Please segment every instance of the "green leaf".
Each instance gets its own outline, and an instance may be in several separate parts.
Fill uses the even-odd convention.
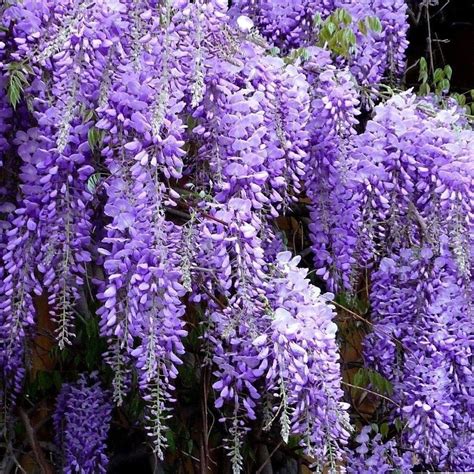
[[[434,72],[433,80],[436,84],[437,83],[444,79],[444,72],[441,68],[437,68]]]
[[[425,71],[420,71],[418,80],[422,82],[423,83],[427,83],[428,79],[428,73]]]
[[[280,49],[277,47],[271,47],[269,51],[271,56],[278,56],[280,52]]]
[[[401,432],[404,426],[404,424],[402,420],[398,418],[394,421],[395,428],[396,428],[398,432]]]
[[[446,65],[444,69],[444,73],[447,79],[450,80],[451,80],[452,76],[452,68],[448,65]]]
[[[57,370],[53,372],[53,374],[52,379],[53,377],[53,383],[56,389],[57,390],[61,388],[62,382],[61,373]]]
[[[373,370],[365,368],[360,368],[354,376],[352,384],[362,388],[366,386],[369,382],[373,388],[377,393],[391,395],[393,392],[393,388],[391,382],[384,377],[379,373]]]
[[[456,93],[452,95],[460,106],[464,106],[466,103],[466,97],[462,94]]]
[[[315,27],[319,27],[323,22],[322,18],[320,13],[316,13],[313,18],[313,23]]]
[[[349,30],[348,31],[348,43],[352,46],[354,46],[356,43],[356,37],[353,31]]]
[[[13,62],[8,65],[8,73],[7,96],[11,105],[15,109],[20,101],[25,87],[29,85],[28,81],[27,74],[31,72],[31,68],[25,64],[17,62]]]
[[[365,22],[361,20],[359,20],[358,24],[358,28],[359,30],[364,36],[367,35],[367,26]]]
[[[176,452],[176,443],[175,436],[172,430],[167,430],[165,434],[167,441],[168,448],[172,453]]]
[[[382,25],[378,17],[368,17],[367,20],[368,28],[377,33],[382,31]]]
[[[430,88],[429,84],[425,83],[424,83],[420,85],[419,91],[420,95],[426,95],[430,93]]]
[[[100,181],[101,177],[100,173],[95,173],[89,177],[87,183],[87,187],[88,191],[92,194],[94,194]],[[89,328],[85,329],[88,330],[88,329]]]
[[[49,387],[50,386],[48,378],[48,374],[44,371],[39,371],[37,374],[37,379],[38,389],[41,391],[46,391]]]
[[[326,28],[329,34],[329,35],[333,35],[336,30],[336,26],[333,22],[329,21],[326,25]]]
[[[364,373],[363,369],[359,369],[359,370],[354,376],[353,381],[353,385],[355,385],[359,387],[363,387],[365,385],[364,382]]]
[[[86,123],[93,119],[95,114],[95,111],[92,109],[88,109],[90,110],[86,110],[84,114],[83,122]]]
[[[387,436],[389,432],[389,425],[385,422],[380,425],[380,433],[381,433],[383,437],[387,437]]]
[[[349,26],[352,22],[352,18],[348,11],[344,9],[342,9],[342,22],[347,26]]]
[[[436,88],[436,93],[439,95],[443,94],[448,92],[450,88],[450,83],[447,79],[443,79],[437,83]]]
[[[426,58],[422,57],[420,59],[419,65],[420,71],[428,71],[427,62]]]
[[[384,378],[384,385],[385,393],[390,396],[393,395],[393,386],[391,382],[387,379]]]
[[[99,148],[102,142],[103,136],[103,131],[95,127],[91,127],[88,132],[88,143],[91,150],[94,151]]]
[[[21,99],[21,94],[22,90],[17,87],[14,83],[10,82],[8,88],[7,93],[9,101],[13,108],[13,109],[17,109],[16,108]]]
[[[307,49],[306,48],[302,48],[301,57],[304,60],[302,61],[307,61],[309,60],[311,56]]]
[[[301,437],[297,435],[290,435],[288,440],[287,447],[293,450],[296,450],[300,445]]]

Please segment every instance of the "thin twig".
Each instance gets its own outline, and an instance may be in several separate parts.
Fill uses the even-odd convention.
[[[260,474],[268,463],[270,462],[272,457],[281,446],[283,444],[283,440],[282,439],[272,451],[269,455],[267,459],[265,461],[258,469],[255,474]]]
[[[446,64],[445,58],[443,52],[443,50],[441,46],[441,43],[449,43],[449,40],[443,40],[439,39],[437,33],[435,33],[435,37],[436,39],[432,41],[435,42],[438,48],[439,52],[440,53],[443,66],[443,68]]]
[[[200,462],[200,460],[191,454],[186,452],[182,450],[180,450],[181,453],[186,456],[190,458],[198,463]]]
[[[8,444],[1,444],[1,448],[5,448],[5,452],[2,460],[0,464],[0,472],[5,473],[9,473],[12,469],[15,464],[18,470],[24,474],[27,474],[26,470],[22,467],[16,456],[12,445],[10,441]]]
[[[34,430],[32,426],[29,418],[27,414],[24,409],[20,407],[19,409],[19,413],[25,427],[26,432],[29,443],[32,449],[39,467],[40,467],[42,474],[53,474],[53,470],[47,461],[35,435]]]
[[[430,60],[430,66],[431,72],[434,78],[434,61],[432,45],[431,25],[430,20],[429,6],[428,3],[425,5],[426,11],[426,16],[428,35],[427,41],[428,43],[428,49]]]
[[[343,381],[341,381],[342,384],[348,386],[352,388],[358,389],[374,395],[384,399],[397,406],[398,407],[400,407],[400,405],[392,399],[383,395],[366,388],[351,384],[347,382]]]
[[[202,285],[200,285],[200,289],[209,297],[223,309],[225,309],[228,307],[224,304],[217,298],[213,295]]]
[[[335,301],[331,301],[331,303],[349,313],[354,316],[358,319],[371,326],[372,326],[374,332],[378,332],[383,335],[391,339],[399,344],[402,348],[410,353],[413,353],[410,349],[404,346],[403,342],[392,335],[382,330],[377,326],[373,323],[355,312]]]
[[[210,469],[208,462],[210,458],[209,445],[209,439],[208,435],[209,431],[207,415],[208,411],[208,401],[209,379],[208,368],[204,366],[203,370],[202,391],[201,408],[201,412],[203,427],[201,436],[202,440],[201,445],[201,461],[200,465],[202,474],[206,474]]]
[[[449,5],[450,1],[451,0],[447,0],[445,4],[437,11],[432,15],[432,18],[436,17],[438,15]]]

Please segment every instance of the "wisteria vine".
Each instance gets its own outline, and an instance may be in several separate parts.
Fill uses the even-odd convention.
[[[4,436],[8,436],[29,375],[32,342],[37,335],[39,300],[45,297],[59,350],[74,349],[80,319],[95,318],[106,347],[99,372],[62,384],[53,418],[63,472],[107,472],[107,438],[114,404],[120,408],[137,392],[144,403],[143,419],[154,453],[162,460],[166,455],[168,422],[177,400],[176,389],[186,352],[186,339],[193,330],[187,315],[198,310],[203,370],[210,371],[213,402],[227,435],[225,443],[234,473],[243,472],[245,438],[258,424],[263,432],[277,431],[285,444],[294,436],[315,470],[362,472],[410,472],[414,464],[449,470],[473,471],[472,343],[474,224],[474,133],[462,110],[447,98],[417,96],[408,90],[376,105],[382,83],[397,84],[405,68],[407,6],[402,0],[235,1],[141,0],[25,0],[0,6],[0,384]],[[367,286],[371,329],[364,342],[364,362],[393,386],[392,404],[381,402],[378,408],[395,432],[372,434],[370,425],[360,428],[344,390],[334,293],[354,302],[362,284]],[[307,203],[314,272],[299,267],[302,258],[291,254],[277,221],[302,202]],[[99,307],[93,315],[80,313],[89,300]]]

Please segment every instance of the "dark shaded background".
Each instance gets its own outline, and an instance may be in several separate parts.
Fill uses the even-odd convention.
[[[435,68],[450,65],[453,70],[453,76],[451,81],[452,91],[462,93],[474,88],[474,0],[440,0],[438,6],[430,6],[432,44]],[[427,24],[425,13],[424,12],[419,22],[415,25],[415,19],[411,16],[411,26],[408,37],[410,44],[408,51],[408,68],[424,55],[428,59]],[[412,68],[406,75],[407,86],[416,85],[418,77],[418,68]],[[418,15],[420,0],[412,0],[411,9],[415,16]]]

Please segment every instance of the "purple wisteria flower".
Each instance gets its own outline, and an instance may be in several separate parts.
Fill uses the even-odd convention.
[[[395,471],[404,474],[408,474],[412,472],[413,462],[413,454],[409,452],[400,455],[397,449],[395,440],[383,441],[382,435],[378,433],[371,437],[371,426],[364,426],[355,439],[359,446],[346,457],[347,468],[347,472],[351,474],[361,474],[369,472],[386,473],[390,473]]]
[[[64,384],[57,399],[55,411],[53,417],[55,432],[55,441],[62,454],[62,471],[68,474],[77,473],[91,474],[107,472],[108,458],[106,450],[106,445],[111,419],[112,406],[109,393],[104,391],[96,373],[89,376],[82,374],[76,382],[69,384]]]
[[[455,262],[449,254],[435,258],[431,250],[424,247],[420,253],[406,249],[396,256],[382,260],[379,270],[374,273],[372,295],[374,330],[366,342],[365,358],[392,382],[395,391],[394,395],[401,407],[396,414],[406,420],[404,439],[424,462],[456,470],[469,469],[468,453],[471,445],[465,442],[467,433],[472,430],[472,421],[465,415],[471,412],[472,394],[469,388],[472,369],[469,362],[472,357],[472,346],[469,342],[469,321],[472,316],[469,293],[459,283]],[[452,456],[452,449],[457,451],[458,459]]]
[[[226,0],[105,1],[25,0],[0,7],[0,396],[7,413],[21,392],[28,368],[28,346],[36,331],[35,296],[46,295],[60,349],[73,342],[79,304],[88,298],[90,274],[97,290],[99,330],[107,345],[104,360],[114,372],[110,393],[102,388],[97,373],[62,387],[54,419],[64,472],[106,472],[106,439],[111,416],[109,397],[120,406],[135,389],[146,403],[143,418],[156,456],[164,458],[168,424],[188,332],[196,329],[188,319],[187,305],[199,305],[202,352],[212,378],[212,400],[227,431],[226,442],[234,473],[242,472],[245,435],[257,424],[265,431],[277,425],[284,443],[293,434],[318,468],[336,472],[344,462],[350,472],[409,472],[415,460],[439,469],[470,471],[472,467],[472,317],[474,230],[474,134],[462,110],[450,100],[401,93],[371,109],[374,90],[382,80],[395,80],[404,69],[408,6],[401,0],[234,1],[229,12]],[[372,331],[364,342],[364,361],[392,383],[396,407],[377,407],[391,426],[402,420],[404,429],[389,440],[363,426],[351,452],[349,408],[344,399],[333,297],[311,284],[311,272],[300,267],[300,259],[286,250],[278,219],[302,197],[309,198],[309,228],[315,271],[329,290],[354,298],[362,277],[367,284]],[[317,13],[323,20],[340,7],[351,13],[347,28],[357,37],[348,57],[340,57],[318,41]],[[369,17],[379,18],[382,30],[362,32],[359,23]],[[10,99],[12,82],[18,87],[16,100]],[[362,107],[373,115],[359,122]]]

